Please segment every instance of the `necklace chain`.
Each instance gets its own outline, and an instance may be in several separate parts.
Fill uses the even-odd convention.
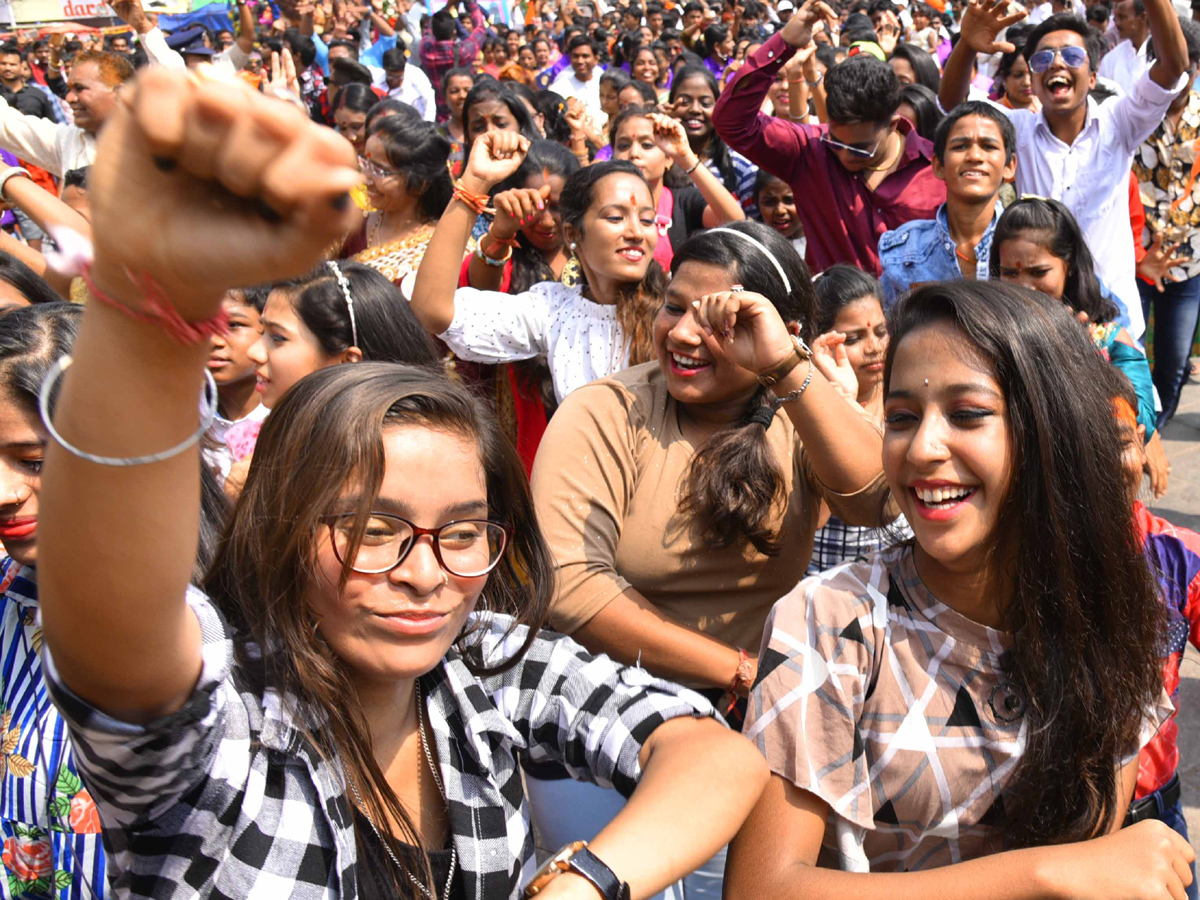
[[[429,900],[435,900],[434,894],[401,863],[365,809],[362,797],[353,781],[348,779],[351,790],[365,818],[391,861],[421,892]],[[415,687],[419,735],[424,757],[440,794],[445,802],[446,795],[443,783],[430,751],[425,728],[422,691],[418,680]],[[452,885],[457,863],[457,852],[451,838],[451,856],[449,872],[441,900],[449,900]]]

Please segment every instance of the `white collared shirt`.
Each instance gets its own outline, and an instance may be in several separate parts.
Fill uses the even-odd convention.
[[[1148,69],[1152,61],[1147,58],[1147,49],[1149,45],[1148,37],[1139,48],[1135,48],[1129,39],[1121,41],[1103,57],[1098,72],[1099,76],[1109,79],[1120,85],[1122,91],[1128,93],[1134,84]]]
[[[1097,274],[1120,301],[1129,320],[1128,332],[1138,340],[1146,329],[1136,282],[1134,249],[1129,206],[1130,174],[1133,152],[1157,129],[1174,97],[1188,84],[1186,72],[1172,89],[1162,88],[1150,78],[1148,69],[1126,94],[1099,105],[1089,97],[1086,125],[1070,146],[1053,135],[1043,113],[994,105],[1011,119],[1017,133],[1017,165],[1016,186],[1019,193],[1058,199],[1075,215],[1094,258]]]
[[[389,96],[413,107],[426,121],[433,122],[436,117],[436,102],[433,87],[427,75],[416,65],[410,63],[405,66],[403,80],[399,88],[388,89],[385,82],[383,86]]]

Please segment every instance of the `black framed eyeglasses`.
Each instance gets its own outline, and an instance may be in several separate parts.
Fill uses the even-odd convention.
[[[327,515],[320,520],[329,526],[332,546],[339,562],[362,574],[380,574],[389,572],[403,563],[420,537],[427,535],[432,538],[432,549],[440,567],[448,573],[460,577],[477,577],[487,574],[499,563],[511,537],[511,529],[504,524],[484,519],[465,519],[450,522],[436,528],[422,528],[399,516],[372,511],[367,520],[357,552],[353,551],[353,539],[358,517],[355,513]]]

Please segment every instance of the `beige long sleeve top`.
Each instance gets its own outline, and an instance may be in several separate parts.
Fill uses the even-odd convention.
[[[678,513],[678,499],[685,474],[696,450],[679,428],[678,404],[671,398],[657,363],[647,363],[581,387],[568,396],[553,418],[540,445],[531,481],[537,514],[559,566],[559,592],[551,614],[553,626],[570,635],[631,586],[675,620],[736,646],[757,649],[770,608],[802,579],[811,554],[822,498],[843,521],[878,525],[888,490],[882,476],[852,495],[840,495],[822,487],[812,472],[790,420],[780,411],[766,434],[784,473],[787,501],[777,522],[783,541],[783,552],[770,558],[747,544],[716,549],[700,541],[697,524]]]

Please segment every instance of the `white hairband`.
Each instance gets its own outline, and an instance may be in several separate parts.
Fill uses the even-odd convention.
[[[354,305],[348,280],[335,261],[327,261],[326,265],[332,271],[338,282],[344,296],[349,315],[352,334],[352,346],[359,346]]]
[[[738,237],[750,243],[767,257],[774,267],[783,283],[786,293],[791,294],[792,288],[781,264],[765,245],[753,237],[743,232],[725,227],[709,228],[706,233],[727,233]]]

